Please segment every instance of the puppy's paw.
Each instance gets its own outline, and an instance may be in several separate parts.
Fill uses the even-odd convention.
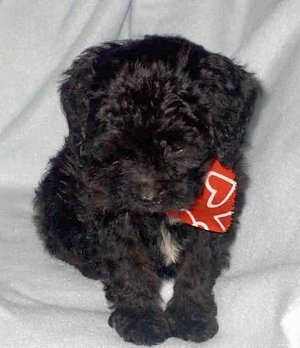
[[[217,333],[218,329],[218,324],[215,316],[211,314],[206,314],[199,312],[198,313],[194,311],[188,312],[185,310],[179,310],[178,308],[170,306],[166,311],[166,314],[169,322],[171,334],[172,336],[195,342],[203,342],[210,339]]]
[[[168,323],[162,310],[150,308],[151,309],[140,309],[129,307],[121,308],[117,308],[111,315],[109,319],[109,325],[115,328],[118,333],[125,341],[132,342],[136,344],[151,345],[162,343],[169,335]]]

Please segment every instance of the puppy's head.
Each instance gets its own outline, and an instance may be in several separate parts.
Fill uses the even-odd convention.
[[[227,167],[233,167],[240,157],[241,146],[245,129],[249,119],[257,93],[257,86],[251,75],[225,57],[207,52],[201,47],[181,38],[161,37],[147,37],[143,40],[109,44],[89,49],[80,56],[66,73],[66,78],[61,88],[61,100],[69,125],[71,139],[85,161],[84,169],[88,175],[96,176],[98,184],[109,199],[109,207],[115,209],[127,209],[139,212],[163,212],[169,209],[175,210],[186,207],[192,203],[199,192],[211,160],[216,157]]]

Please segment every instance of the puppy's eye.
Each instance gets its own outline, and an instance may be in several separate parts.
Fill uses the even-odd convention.
[[[166,148],[167,144],[168,143],[164,140],[161,140],[163,141],[159,141],[161,142],[159,143],[162,148]]]
[[[177,161],[177,162],[180,161],[187,155],[185,147],[175,146],[170,146],[172,147],[168,147],[165,152],[165,157],[167,160],[172,162]]]
[[[171,146],[170,150],[172,154],[177,154],[175,155],[182,154],[184,151],[184,147],[180,145],[175,145]]]
[[[179,154],[183,153],[184,149],[182,148],[174,150],[171,151],[175,154]]]

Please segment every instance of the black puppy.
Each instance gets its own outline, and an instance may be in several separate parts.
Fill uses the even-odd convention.
[[[148,36],[141,40],[110,43],[86,49],[66,72],[60,91],[62,105],[69,125],[69,132],[62,150],[51,160],[49,169],[36,192],[36,220],[40,235],[51,254],[75,266],[86,276],[103,281],[106,296],[113,310],[108,322],[124,339],[139,344],[156,344],[171,336],[198,342],[206,340],[215,335],[218,329],[216,318],[217,311],[212,290],[220,271],[229,264],[229,246],[234,237],[236,218],[241,208],[244,176],[240,168],[243,137],[257,94],[257,85],[252,76],[223,56],[207,52],[204,48],[179,37]],[[211,163],[216,157],[224,167],[235,170],[238,192],[235,207],[234,222],[226,233],[215,233],[182,223],[166,214],[168,210],[177,211],[190,206],[201,191]],[[160,305],[161,278],[176,276],[173,297],[164,311]]]

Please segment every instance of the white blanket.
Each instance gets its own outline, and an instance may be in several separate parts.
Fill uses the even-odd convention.
[[[33,192],[49,159],[60,147],[67,132],[66,124],[60,108],[57,91],[60,74],[85,47],[108,40],[139,37],[145,34],[178,34],[203,45],[208,49],[234,58],[258,76],[264,86],[264,95],[250,128],[250,146],[246,154],[251,182],[237,240],[232,250],[232,267],[218,280],[215,290],[218,307],[219,333],[211,340],[198,346],[210,348],[257,348],[300,347],[300,216],[299,208],[300,192],[300,97],[300,0],[124,0],[69,0],[35,1],[1,0],[0,5],[0,198],[0,348],[130,347],[107,325],[108,311],[100,282],[85,278],[69,265],[51,258],[43,249],[31,221]],[[199,345],[170,337],[161,347],[195,347]],[[171,283],[162,290],[165,297],[171,296]]]

